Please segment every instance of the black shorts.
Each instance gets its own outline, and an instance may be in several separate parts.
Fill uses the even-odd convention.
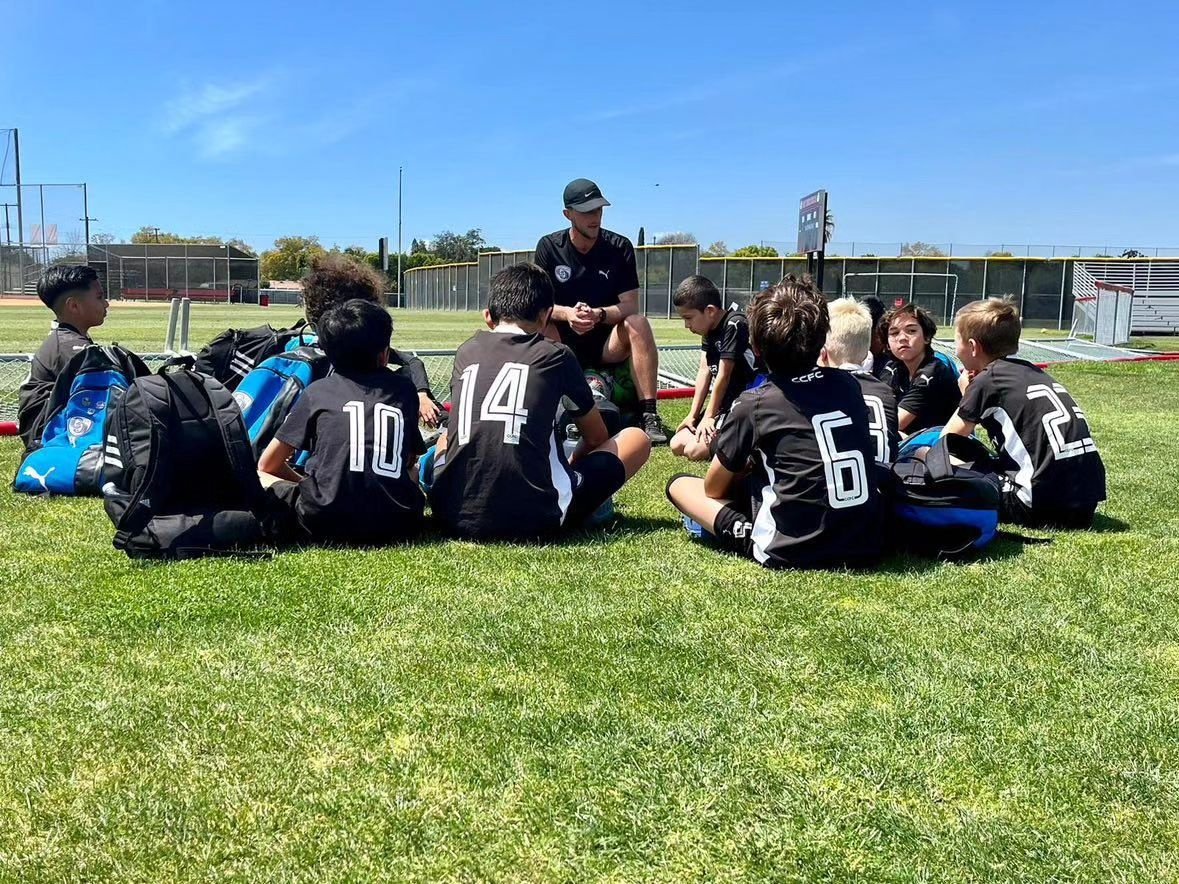
[[[364,537],[326,535],[321,531],[313,531],[308,526],[300,500],[302,487],[300,483],[281,480],[264,489],[270,498],[270,526],[279,544],[304,544],[314,542],[325,542],[381,545],[415,537],[425,525],[422,517],[405,521],[383,522],[379,533]],[[313,521],[316,513],[310,514]]]
[[[1087,529],[1092,526],[1097,503],[1073,508],[1060,508],[1046,509],[1029,507],[1018,495],[1018,487],[1004,472],[989,472],[985,475],[998,489],[1000,497],[1000,522],[1031,528]]]
[[[565,322],[558,325],[562,342],[572,350],[583,370],[595,370],[600,369],[607,365],[602,358],[602,354],[613,327],[608,325],[598,325],[585,334],[579,335]]]
[[[585,456],[570,468],[572,484],[572,499],[562,524],[563,528],[578,528],[608,500],[624,486],[626,479],[625,468],[619,458],[608,452],[598,451]]]
[[[275,505],[271,507],[272,519],[272,526],[279,543],[302,543],[309,542],[311,537],[302,524],[298,512],[298,504],[301,488],[299,483],[281,480],[263,489]]]

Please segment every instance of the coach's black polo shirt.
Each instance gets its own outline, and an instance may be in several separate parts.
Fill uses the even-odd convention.
[[[593,247],[585,254],[580,253],[572,243],[569,228],[543,236],[536,245],[534,261],[549,273],[554,285],[556,304],[570,307],[582,302],[593,308],[604,308],[619,304],[621,295],[639,287],[634,247],[626,237],[602,228]],[[586,334],[579,335],[563,322],[558,325],[563,342],[573,350],[583,368],[596,367],[600,362],[601,352],[612,326],[601,324]]]

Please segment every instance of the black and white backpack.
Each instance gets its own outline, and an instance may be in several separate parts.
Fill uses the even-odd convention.
[[[133,558],[189,558],[252,547],[266,539],[268,501],[259,481],[249,440],[238,408],[230,392],[219,381],[185,368],[136,379],[106,418],[102,482],[105,509],[116,529],[113,545]]]
[[[274,329],[269,324],[249,329],[229,329],[216,337],[198,353],[192,366],[195,370],[218,380],[232,392],[242,379],[264,360],[285,350],[291,340],[300,337],[306,331],[306,320],[302,320],[290,329]]]

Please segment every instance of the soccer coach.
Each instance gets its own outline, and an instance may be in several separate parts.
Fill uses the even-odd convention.
[[[631,361],[635,386],[640,401],[642,427],[653,444],[666,444],[669,436],[658,415],[656,405],[658,354],[652,328],[647,318],[638,312],[639,287],[634,248],[626,237],[601,227],[603,207],[610,205],[594,182],[577,178],[564,189],[564,215],[571,225],[541,238],[536,247],[534,261],[553,278],[556,305],[551,319],[562,342],[572,349],[583,369],[595,369]]]

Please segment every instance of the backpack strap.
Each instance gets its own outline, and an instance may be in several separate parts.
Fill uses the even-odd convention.
[[[160,431],[157,420],[149,416],[148,422],[149,432],[149,442],[147,459],[148,469],[139,471],[139,478],[126,508],[118,520],[113,544],[116,549],[125,550],[131,538],[140,533],[151,519],[151,512],[143,503],[145,497],[154,484],[160,461]],[[171,390],[166,383],[162,394],[170,400]],[[120,432],[121,437],[129,439],[128,434]],[[126,456],[130,456],[130,452],[126,451]]]
[[[227,389],[215,380],[202,377],[192,371],[180,370],[168,376],[169,381],[204,400],[209,406],[210,412],[217,424],[218,432],[231,469],[234,474],[251,510],[257,515],[262,509],[262,490],[257,474],[257,468],[252,459],[253,450],[248,439],[240,411]]]
[[[991,460],[991,454],[977,438],[951,434],[941,436],[926,452],[924,460],[929,480],[934,482],[948,479],[954,475],[954,466],[952,458],[955,457],[971,466]]]

